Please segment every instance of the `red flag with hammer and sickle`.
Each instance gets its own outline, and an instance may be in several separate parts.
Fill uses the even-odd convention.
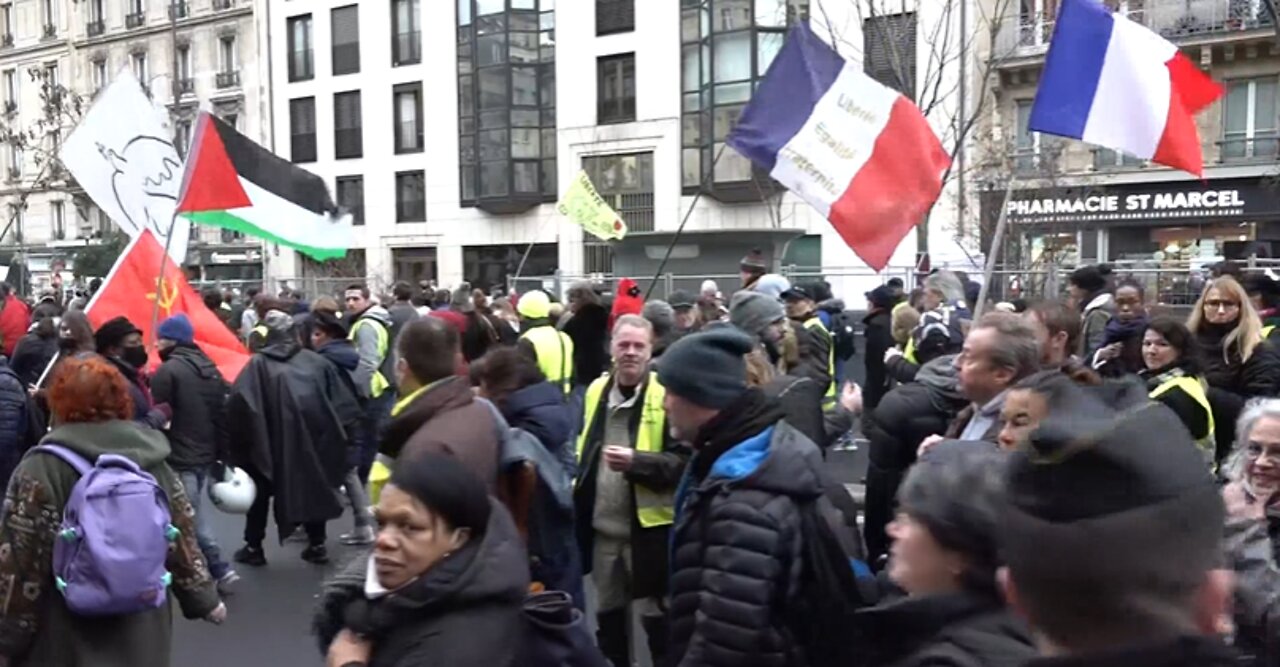
[[[163,247],[149,231],[143,231],[124,251],[86,309],[86,316],[95,330],[107,321],[119,316],[127,317],[143,334],[144,342],[150,352],[152,366],[160,363],[155,350],[155,327],[173,314],[185,313],[193,325],[195,342],[217,366],[227,382],[233,382],[249,359],[249,353],[239,339],[203,302],[202,298],[189,284],[183,271],[167,256]]]

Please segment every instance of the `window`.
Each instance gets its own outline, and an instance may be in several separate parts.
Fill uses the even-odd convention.
[[[127,7],[128,12],[126,16],[126,28],[130,29],[140,27],[145,24],[145,7],[144,0],[128,0]]]
[[[395,177],[396,193],[396,222],[426,222],[425,203],[425,177],[424,170],[397,172]]]
[[[93,92],[97,92],[105,88],[108,82],[107,67],[107,62],[105,58],[94,59],[91,64]]]
[[[192,121],[188,118],[180,118],[175,121],[174,126],[174,146],[180,156],[185,157],[191,140],[192,128]]]
[[[419,0],[393,0],[392,5],[393,49],[393,66],[421,63],[421,46],[420,11]],[[461,0],[467,3],[471,0]]]
[[[3,72],[3,100],[6,113],[12,113],[17,111],[18,105],[18,78],[16,70],[12,69],[8,69]]]
[[[11,46],[13,42],[13,8],[11,3],[0,5],[0,28],[3,32],[4,45]]]
[[[1272,77],[1232,81],[1228,83],[1224,109],[1224,134],[1222,146],[1222,159],[1227,160],[1243,160],[1259,158],[1274,159],[1280,151],[1278,141],[1277,79]]]
[[[422,114],[422,90],[421,83],[397,85],[393,90],[393,108],[395,128],[395,141],[394,148],[396,154],[420,152],[424,149]]]
[[[91,37],[103,34],[105,28],[104,21],[105,15],[104,4],[104,0],[92,0],[89,4],[89,14],[86,29],[87,35]]]
[[[149,89],[150,82],[149,77],[149,72],[147,64],[147,54],[144,52],[135,52],[130,55],[130,61],[133,72],[136,78],[141,82],[143,86]]]
[[[177,49],[177,59],[178,71],[177,84],[179,92],[183,94],[190,94],[194,93],[194,82],[192,78],[192,59],[191,48],[189,44],[180,44]]]
[[[232,34],[222,35],[219,39],[219,71],[225,73],[238,72],[237,43],[236,35]]]
[[[509,5],[499,0],[458,0],[459,41],[458,46],[460,200],[463,206],[476,206],[493,213],[522,212],[544,201],[553,201],[556,195],[555,36],[555,14],[552,0],[513,0]]]
[[[363,180],[363,176],[339,176],[336,180],[336,188],[337,204],[352,214],[352,225],[364,225]]]
[[[294,163],[312,162],[316,160],[316,137],[315,104],[314,97],[307,97],[290,100],[290,116],[291,158]]]
[[[633,31],[635,24],[634,0],[596,0],[595,4],[596,12],[596,29],[597,35],[602,35]]]
[[[21,147],[10,145],[8,153],[8,164],[9,176],[11,180],[15,180],[19,178],[21,174],[24,161],[24,155]]]
[[[437,250],[433,247],[414,247],[410,248],[398,248],[392,249],[393,268],[393,278],[398,281],[405,281],[415,285],[425,280],[434,281],[438,278],[437,267]],[[472,283],[478,287],[478,283]]]
[[[1094,168],[1098,170],[1111,169],[1123,167],[1135,167],[1140,166],[1145,162],[1122,151],[1117,151],[1100,147],[1093,150],[1094,160]]]
[[[41,16],[44,26],[44,36],[53,36],[56,32],[56,17],[54,0],[41,0]]]
[[[60,70],[57,61],[44,64],[44,75],[45,81],[50,88],[55,90],[61,85],[60,76]]]
[[[629,122],[636,119],[635,58],[633,53],[598,58],[598,124]]]
[[[362,147],[361,94],[359,90],[334,94],[335,157],[339,159],[358,158],[362,156]]]
[[[64,240],[66,237],[66,230],[65,209],[64,202],[60,201],[55,201],[50,203],[51,208],[52,236],[53,240]]]
[[[288,72],[289,81],[299,81],[312,79],[314,75],[312,47],[312,18],[310,14],[290,17],[287,22],[289,59]]]
[[[655,231],[653,152],[638,153],[584,157],[582,161],[582,168],[587,173],[601,198],[612,207],[627,224],[630,232]],[[589,235],[584,235],[584,272],[613,272],[613,256],[610,244]]]
[[[914,11],[899,14],[876,16],[863,21],[864,53],[864,71],[868,76],[914,100],[917,73],[916,64],[916,45],[917,19]]]
[[[1035,170],[1040,166],[1040,133],[1029,131],[1029,120],[1033,103],[1032,100],[1017,100],[1016,105],[1015,117],[1016,127],[1013,159],[1015,171],[1023,172]]]
[[[788,26],[808,18],[808,0],[681,0],[682,182],[688,192],[703,188],[710,195],[723,201],[757,201],[770,186],[756,177],[750,162],[731,148],[725,148],[724,142],[758,82],[782,47]]]
[[[239,114],[233,111],[221,112],[219,117],[231,128],[239,130],[238,121]]]
[[[357,73],[360,69],[360,59],[358,13],[358,7],[353,5],[333,9],[331,13],[332,35],[332,59],[333,75],[339,75]]]

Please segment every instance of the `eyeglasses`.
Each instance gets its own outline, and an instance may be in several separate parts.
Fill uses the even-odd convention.
[[[1240,307],[1240,303],[1235,301],[1218,299],[1209,299],[1204,302],[1204,308],[1207,310],[1234,310]]]

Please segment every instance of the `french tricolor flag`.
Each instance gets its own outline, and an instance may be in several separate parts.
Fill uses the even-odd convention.
[[[846,60],[813,33],[803,21],[792,30],[726,143],[769,173],[775,179],[822,213],[854,252],[876,271],[882,270],[907,232],[924,218],[941,192],[943,174],[951,159],[918,108],[909,99],[866,76],[859,65]]]
[[[1193,116],[1223,94],[1222,87],[1205,74],[1173,44],[1148,29],[1110,11],[1097,0],[1063,0],[1029,123],[1029,130],[1078,139],[1202,176],[1204,159]]]

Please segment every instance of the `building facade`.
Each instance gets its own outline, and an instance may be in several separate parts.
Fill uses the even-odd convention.
[[[1196,118],[1205,160],[1204,180],[1082,142],[1063,140],[1027,131],[1027,123],[1053,25],[1056,2],[1048,0],[1009,5],[986,55],[993,109],[992,122],[975,148],[989,169],[981,205],[988,236],[1004,204],[1004,189],[1010,177],[1015,183],[1007,205],[1010,234],[1004,247],[1008,263],[1024,266],[1069,265],[1101,261],[1137,266],[1197,266],[1226,258],[1275,257],[1280,245],[1280,190],[1276,183],[1280,153],[1280,111],[1276,89],[1280,81],[1280,48],[1272,19],[1262,3],[1245,0],[1107,0],[1114,10],[1166,37],[1226,89],[1225,95]]]
[[[262,141],[267,127],[260,122],[263,101],[253,3],[248,0],[85,0],[14,0],[0,3],[0,96],[5,114],[6,140],[0,151],[4,182],[0,189],[0,212],[15,222],[0,242],[0,248],[21,249],[35,286],[46,285],[54,269],[73,270],[75,251],[102,238],[112,225],[64,174],[54,158],[60,141],[117,73],[128,67],[147,87],[152,97],[169,108],[176,142],[184,152],[197,111],[204,108],[235,124],[243,132]],[[187,263],[194,277],[209,279],[262,279],[261,244],[212,229],[194,229]]]
[[[736,274],[739,258],[756,246],[778,265],[846,268],[848,283],[827,271],[838,291],[860,295],[871,276],[827,222],[723,144],[725,137],[795,21],[823,16],[820,32],[856,61],[865,45],[878,54],[892,42],[900,88],[914,88],[926,73],[917,71],[917,24],[938,20],[897,2],[886,18],[857,15],[854,3],[810,0],[695,0],[640,2],[633,0],[388,0],[376,2],[268,0],[261,16],[269,35],[273,151],[326,178],[339,203],[356,213],[358,246],[347,259],[321,266],[287,252],[272,253],[268,272],[279,278],[363,276],[379,289],[396,280],[454,285],[463,280],[488,290],[516,276],[652,275],[685,218],[687,222],[665,271],[688,275]],[[627,239],[610,244],[594,240],[556,213],[554,202],[581,169],[630,226]],[[904,240],[893,264],[911,267],[916,247],[914,233]],[[943,203],[930,223],[945,228],[954,208]],[[884,26],[907,33],[911,39],[885,39]],[[863,34],[867,20],[877,21],[878,41]]]

